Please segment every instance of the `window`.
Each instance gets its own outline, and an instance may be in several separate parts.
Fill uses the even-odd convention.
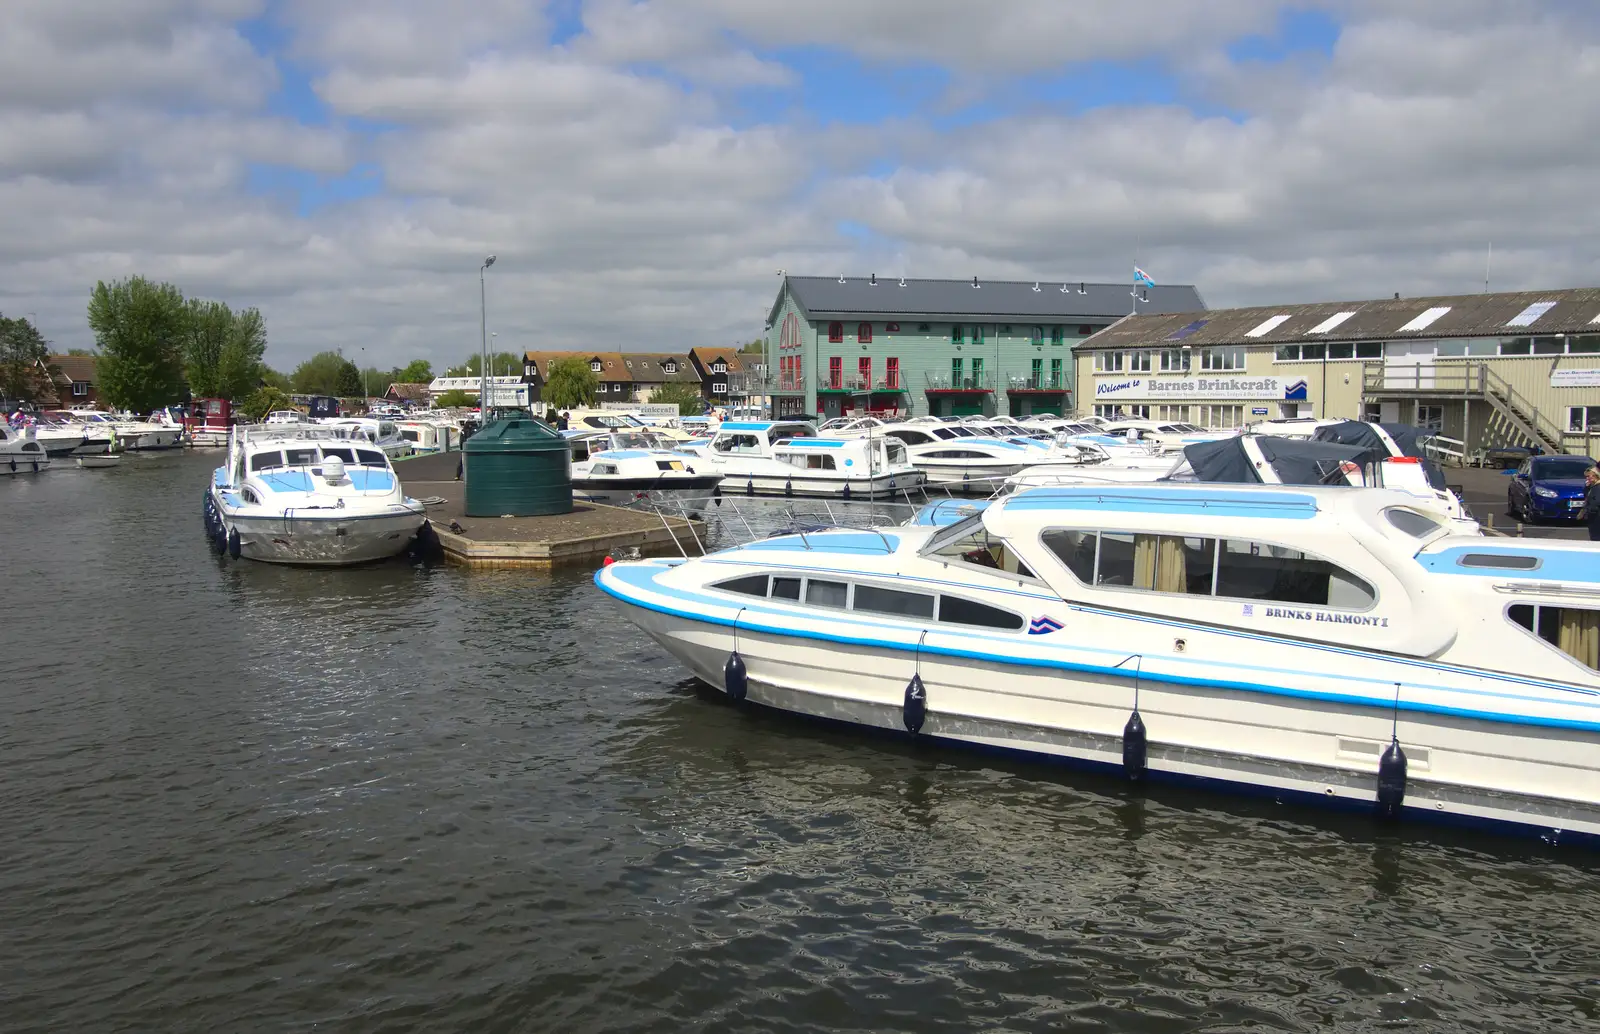
[[[952,623],[1010,630],[1020,629],[1024,623],[1020,615],[984,604],[954,596],[940,595],[937,619],[942,623]]]
[[[1051,345],[1060,345],[1064,344],[1064,327],[1058,325],[1051,327]]]
[[[835,458],[831,455],[818,455],[791,453],[783,457],[784,462],[803,469],[824,469],[831,470],[836,469]]]
[[[1413,537],[1422,538],[1441,530],[1443,526],[1431,518],[1417,511],[1396,507],[1389,507],[1382,512],[1391,525],[1402,532]]]
[[[321,455],[324,460],[331,458],[338,458],[347,464],[351,464],[355,463],[354,450],[347,448],[337,448],[325,446],[321,448]]]
[[[1418,403],[1417,408],[1417,426],[1438,432],[1442,432],[1444,428],[1444,411],[1442,406],[1436,405],[1426,405]]]
[[[951,387],[963,387],[963,359],[959,357],[951,358]]]
[[[853,610],[891,615],[927,618],[931,619],[934,615],[935,596],[859,584],[854,589]]]
[[[1567,431],[1576,433],[1600,432],[1600,406],[1568,406],[1567,411]]]
[[[861,343],[868,343],[872,341],[872,323],[859,323],[857,330],[857,340]]]
[[[1516,570],[1535,570],[1541,566],[1541,561],[1537,556],[1502,554],[1473,554],[1463,554],[1457,561],[1459,566],[1468,567]]]
[[[1053,388],[1060,388],[1064,387],[1063,374],[1063,360],[1059,358],[1054,358],[1051,360],[1050,373],[1050,381],[1049,386]]]
[[[1081,337],[1091,336],[1098,328],[1095,325],[1089,324],[1081,324],[1077,326],[1077,334]]]
[[[1041,326],[1034,326],[1032,329],[1032,343],[1036,345],[1042,345],[1044,340],[1044,328]]]
[[[960,324],[954,324],[951,330],[951,342],[954,344],[960,344],[964,343],[963,328]]]
[[[711,389],[713,394],[724,395],[728,392],[728,383],[720,381],[712,384]]]
[[[275,451],[258,453],[250,457],[250,468],[251,472],[277,468],[284,466],[282,454]]]
[[[1512,621],[1591,669],[1600,669],[1600,611],[1584,608],[1526,604],[1514,604],[1506,611]]]
[[[1094,371],[1111,373],[1122,372],[1124,365],[1124,353],[1117,351],[1108,351],[1104,352],[1096,351],[1094,355]]]
[[[597,360],[592,360],[590,364],[591,371],[597,373],[601,371],[602,367],[601,362]]]
[[[1033,574],[1007,547],[1003,539],[992,536],[982,522],[980,514],[954,525],[932,540],[923,550],[924,554],[949,562],[958,562],[1001,574],[1033,578]]]
[[[1245,350],[1242,346],[1200,349],[1201,369],[1207,371],[1236,371],[1245,369]]]
[[[971,371],[972,387],[980,388],[984,386],[983,376],[984,370],[984,360],[980,357],[973,357],[971,360]]]
[[[811,605],[841,608],[847,607],[849,591],[848,583],[808,578],[806,582],[806,593],[805,602]]]
[[[1583,354],[1600,352],[1600,335],[1573,335],[1568,337],[1568,353]]]
[[[739,577],[714,584],[712,588],[724,591],[759,597],[767,596],[768,575],[762,574]]]
[[[1305,361],[1323,361],[1327,356],[1327,345],[1320,343],[1308,343],[1301,346],[1301,359]]]
[[[841,322],[831,322],[828,328],[828,341],[831,343],[841,343],[843,340],[843,326]]]
[[[898,358],[894,357],[889,357],[886,361],[886,386],[890,388],[897,388],[900,386],[899,375],[899,367]]]
[[[970,340],[976,345],[981,345],[984,341],[984,334],[982,325],[978,325],[971,328]]]
[[[357,450],[356,454],[359,465],[366,465],[383,467],[387,466],[386,458],[382,452],[366,450]]]
[[[1035,358],[1031,360],[1030,377],[1028,386],[1034,388],[1039,388],[1044,386],[1042,381],[1043,375],[1043,362],[1042,358]]]
[[[1187,372],[1188,368],[1187,357],[1183,349],[1166,349],[1159,352],[1159,370],[1163,372]]]
[[[287,466],[304,466],[316,464],[317,459],[317,452],[315,448],[287,449]]]
[[[1162,405],[1157,408],[1157,419],[1165,421],[1182,421],[1187,422],[1190,418],[1190,407],[1186,405]],[[1188,433],[1182,429],[1179,429],[1179,433]],[[1161,431],[1167,431],[1163,427]]]
[[[1150,591],[1363,610],[1375,603],[1375,591],[1364,580],[1322,559],[1292,549],[1251,541],[1118,532],[1099,532],[1070,529],[1050,529],[1040,539],[1078,580],[1087,585],[1138,589]]]
[[[1128,363],[1127,368],[1129,372],[1150,372],[1152,368],[1152,351],[1137,351],[1128,353]]]
[[[872,388],[872,360],[870,356],[863,356],[858,358],[858,374],[865,387]]]
[[[776,577],[772,578],[771,597],[775,599],[787,599],[796,601],[800,600],[800,588],[801,582],[799,578]]]
[[[668,361],[662,365],[663,371],[668,374],[675,374],[677,370],[676,362]]]
[[[842,358],[837,356],[829,357],[829,388],[838,389],[842,388]]]
[[[928,333],[930,330],[930,325],[926,323],[920,323],[917,328],[918,332],[923,333]]]
[[[72,381],[72,395],[80,397],[87,395],[89,386],[87,382],[81,381]]]

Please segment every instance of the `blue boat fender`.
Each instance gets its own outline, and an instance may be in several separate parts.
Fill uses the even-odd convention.
[[[903,725],[913,735],[919,733],[925,722],[927,711],[927,693],[919,674],[914,674],[905,690],[903,706]]]

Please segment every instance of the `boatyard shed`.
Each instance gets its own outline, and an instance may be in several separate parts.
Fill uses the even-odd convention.
[[[1075,408],[1072,346],[1134,310],[1144,313],[1192,312],[1205,304],[1193,286],[1171,285],[1132,289],[1130,284],[1048,281],[918,279],[870,276],[785,276],[767,318],[764,361],[771,376],[775,415],[832,417],[855,411],[945,415],[1060,413]]]
[[[1292,417],[1364,419],[1417,424],[1464,441],[1467,452],[1498,445],[1522,445],[1550,452],[1587,452],[1591,433],[1600,434],[1600,287],[1265,306],[1129,316],[1076,345],[1076,366],[1086,394],[1079,409],[1100,414],[1183,420],[1219,428]]]

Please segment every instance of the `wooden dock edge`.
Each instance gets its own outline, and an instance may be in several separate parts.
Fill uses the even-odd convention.
[[[680,549],[693,555],[696,550],[696,536],[702,543],[706,534],[703,521],[692,525],[680,518],[668,518],[670,529],[657,520],[655,527],[571,538],[531,541],[480,541],[448,531],[448,527],[428,521],[447,562],[480,569],[513,568],[549,569],[562,566],[598,562],[615,549],[638,548],[642,554],[680,554]]]

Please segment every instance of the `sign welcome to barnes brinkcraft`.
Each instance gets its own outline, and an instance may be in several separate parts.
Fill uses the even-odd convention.
[[[1305,398],[1306,382],[1302,379],[1291,381],[1276,377],[1234,376],[1192,377],[1143,377],[1096,381],[1094,394],[1096,399],[1266,399],[1279,400]]]

